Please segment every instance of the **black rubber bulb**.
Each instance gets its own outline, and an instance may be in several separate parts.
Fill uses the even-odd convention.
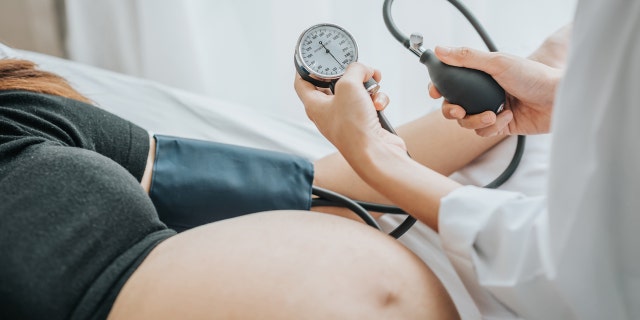
[[[459,105],[465,109],[467,114],[477,114],[485,111],[490,110],[496,113],[500,112],[505,100],[505,93],[503,88],[488,74],[479,70],[453,66],[445,64],[438,59],[433,51],[428,49],[421,54],[420,62],[426,65],[432,82],[435,87],[442,95],[445,99],[454,104]]]

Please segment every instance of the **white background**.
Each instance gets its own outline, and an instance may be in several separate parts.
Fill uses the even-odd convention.
[[[265,110],[310,125],[292,86],[294,74],[293,55],[295,44],[300,33],[313,24],[327,22],[341,25],[354,35],[359,47],[360,60],[381,70],[383,75],[382,88],[391,98],[391,104],[386,113],[393,125],[399,125],[437,107],[439,102],[430,99],[427,94],[428,74],[416,57],[398,43],[387,31],[382,18],[382,0],[254,0],[123,0],[101,1],[67,0],[68,51],[72,59],[105,68],[158,81],[171,86],[223,100]],[[484,25],[501,51],[525,56],[541,43],[545,36],[572,20],[575,0],[467,0],[466,4]],[[417,32],[423,33],[427,49],[438,45],[468,46],[483,49],[484,45],[471,27],[457,10],[445,0],[396,0],[393,9],[396,23],[405,34]]]

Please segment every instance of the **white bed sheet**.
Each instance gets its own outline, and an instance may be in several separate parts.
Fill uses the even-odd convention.
[[[133,122],[152,132],[194,138],[204,139],[253,147],[294,153],[314,159],[332,152],[333,148],[315,129],[311,123],[295,123],[264,110],[259,106],[249,107],[209,98],[153,82],[58,58],[32,52],[12,49],[3,46],[0,50],[6,56],[22,58],[36,62],[44,70],[51,71],[68,79],[71,85],[102,108]]]
[[[105,109],[139,125],[152,132],[221,142],[294,153],[312,160],[333,152],[334,148],[319,134],[311,122],[301,123],[283,118],[257,106],[244,106],[202,96],[149,81],[128,76],[66,60],[31,52],[12,49],[0,44],[0,57],[16,57],[35,61],[42,69],[54,72],[68,79],[75,88]],[[439,236],[424,224],[418,223],[400,240],[424,260],[442,281],[454,300],[464,320],[481,318],[478,311],[441,248]],[[549,134],[528,137],[523,159],[515,175],[500,189],[515,190],[531,195],[543,194],[546,186],[546,174],[548,166]],[[451,177],[464,184],[484,185],[494,179],[506,166],[510,160],[516,144],[516,137],[511,137]],[[381,226],[390,231],[405,217],[386,215],[380,219]]]

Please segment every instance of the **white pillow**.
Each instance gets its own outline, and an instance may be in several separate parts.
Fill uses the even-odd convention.
[[[15,51],[8,46],[0,42],[0,59],[15,57]]]

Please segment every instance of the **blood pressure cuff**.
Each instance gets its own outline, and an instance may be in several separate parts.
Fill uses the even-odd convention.
[[[283,153],[206,141],[159,135],[154,135],[156,142],[156,152],[150,192],[150,196],[161,220],[169,227],[179,232],[208,223],[256,212],[272,210],[289,209],[309,210],[311,203],[311,189],[313,178],[313,165],[307,160],[301,157]]]

